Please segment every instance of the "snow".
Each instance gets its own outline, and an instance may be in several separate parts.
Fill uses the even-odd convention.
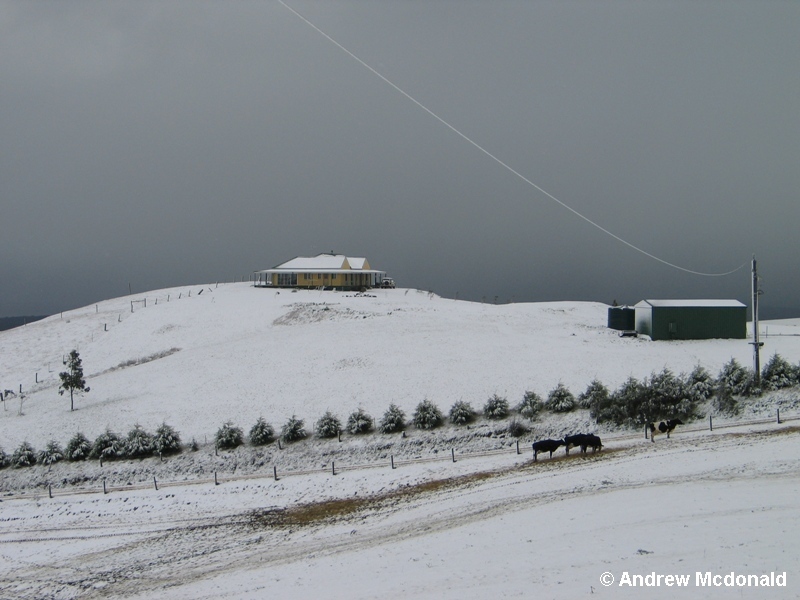
[[[751,401],[738,420],[693,423],[652,444],[636,432],[593,425],[585,410],[541,419],[522,440],[520,455],[502,423],[480,420],[469,428],[448,426],[428,433],[410,429],[406,436],[373,434],[218,452],[205,443],[226,420],[247,430],[263,415],[277,430],[293,413],[306,420],[306,430],[328,409],[343,420],[359,406],[378,419],[392,401],[410,415],[421,399],[430,398],[445,412],[459,399],[479,408],[495,392],[518,404],[525,389],[545,395],[561,382],[577,395],[596,377],[613,390],[631,375],[641,379],[666,367],[679,374],[700,364],[714,374],[732,358],[749,365],[752,349],[744,340],[657,342],[622,337],[606,328],[607,305],[575,302],[495,305],[457,301],[414,290],[382,290],[364,294],[260,289],[243,283],[172,288],[129,297],[105,301],[0,334],[0,388],[26,391],[24,404],[12,396],[0,414],[0,444],[9,453],[25,439],[39,450],[52,438],[64,445],[77,430],[92,439],[108,427],[123,436],[137,423],[152,433],[164,420],[201,448],[170,457],[100,463],[96,461],[0,471],[0,597],[31,598],[267,597],[395,598],[582,597],[790,598],[799,595],[800,545],[794,524],[799,515],[800,437],[794,422],[775,423],[776,407],[784,419],[800,414],[796,388]],[[599,432],[606,447],[596,455],[530,459],[530,440],[580,431]],[[76,411],[56,392],[62,355],[77,347],[92,391],[76,398]],[[723,574],[788,573],[786,588],[696,587],[695,572]],[[800,358],[800,319],[765,323],[765,357],[777,352],[794,365]],[[599,578],[606,570],[613,575],[691,574],[690,589],[603,587]],[[748,424],[753,416],[766,416],[771,422]]]

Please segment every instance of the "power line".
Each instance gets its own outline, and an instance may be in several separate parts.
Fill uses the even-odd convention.
[[[696,275],[710,277],[720,277],[729,275],[738,271],[747,265],[749,261],[729,271],[720,273],[710,273],[697,271],[683,267],[665,260],[635,245],[610,231],[568,205],[530,180],[466,135],[454,126],[438,115],[330,36],[304,16],[288,5],[282,0],[278,0],[279,3],[333,44],[394,89],[453,132],[491,159],[520,179],[568,211],[609,236],[628,247],[656,261],[680,271]]]

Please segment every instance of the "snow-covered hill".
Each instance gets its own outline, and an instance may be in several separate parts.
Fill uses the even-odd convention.
[[[451,300],[413,289],[378,290],[365,294],[312,291],[278,292],[241,283],[176,288],[110,300],[0,333],[0,388],[18,391],[21,384],[26,397],[20,413],[19,398],[11,398],[0,413],[0,443],[8,452],[25,439],[38,448],[52,438],[63,444],[78,430],[92,439],[107,427],[124,434],[137,422],[150,431],[166,420],[187,439],[207,440],[228,419],[247,430],[262,415],[278,429],[294,413],[310,424],[329,409],[344,419],[358,406],[379,417],[392,401],[409,413],[423,398],[431,399],[444,411],[461,398],[478,408],[495,392],[516,405],[526,389],[545,395],[561,381],[577,395],[595,376],[613,390],[630,375],[641,378],[667,367],[678,373],[702,364],[714,375],[732,356],[747,366],[751,361],[752,347],[743,339],[669,343],[625,338],[606,328],[607,307],[603,304],[572,302],[494,305]],[[70,413],[68,398],[57,395],[62,358],[72,349],[79,350],[91,392],[76,399],[76,410]],[[765,357],[776,352],[796,364],[800,358],[800,337],[776,334],[800,333],[800,320],[765,323]]]
[[[513,440],[483,419],[468,429],[449,426],[429,432],[304,441],[287,447],[243,447],[217,455],[210,445],[165,459],[66,463],[0,471],[0,598],[265,598],[358,598],[617,597],[655,598],[796,597],[800,550],[797,534],[800,432],[794,420],[788,424],[766,423],[706,431],[701,424],[683,426],[671,439],[650,443],[635,432],[603,432],[605,447],[601,453],[531,461],[529,445],[518,455]],[[262,414],[278,428],[291,413],[312,421],[328,408],[343,418],[358,405],[377,417],[394,401],[409,413],[426,396],[445,410],[460,398],[479,408],[489,395],[499,392],[515,404],[527,388],[544,395],[561,381],[578,393],[596,376],[613,389],[630,375],[641,378],[667,367],[678,373],[701,363],[714,373],[732,357],[749,365],[751,347],[743,340],[659,343],[621,337],[605,328],[607,306],[588,303],[486,305],[449,300],[414,290],[384,290],[364,295],[324,292],[277,292],[233,284],[162,290],[143,296],[107,301],[0,334],[0,388],[25,390],[25,404],[12,397],[0,415],[0,442],[8,451],[24,439],[40,447],[51,438],[63,443],[78,430],[92,438],[108,426],[123,434],[136,422],[151,431],[164,420],[179,429],[184,440],[209,438],[229,418],[246,429]],[[92,391],[76,400],[77,411],[56,391],[62,356],[77,347]],[[765,323],[765,351],[798,363],[800,321]],[[586,411],[542,417],[528,436],[558,436],[590,425]],[[779,587],[751,588],[702,585],[701,577],[750,576],[786,583]],[[796,388],[748,404],[773,416],[776,403],[798,405]],[[662,576],[656,587],[620,587],[621,580]],[[663,583],[667,575],[684,577],[683,589]]]

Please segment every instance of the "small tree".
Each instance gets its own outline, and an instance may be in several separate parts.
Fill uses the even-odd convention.
[[[74,395],[75,391],[84,393],[90,391],[90,388],[86,386],[86,382],[83,375],[82,362],[77,350],[72,350],[66,363],[67,371],[61,372],[59,375],[61,379],[61,383],[59,387],[59,396],[68,391],[70,395],[71,407],[71,411],[74,410]]]
[[[714,392],[714,383],[713,378],[709,372],[702,366],[698,364],[686,378],[684,384],[687,396],[694,402],[702,402],[710,398]]]
[[[501,419],[506,417],[509,413],[509,404],[506,398],[501,397],[494,393],[487,401],[484,406],[483,411],[484,416],[490,419]]]
[[[405,413],[396,405],[392,403],[384,414],[379,424],[378,430],[382,433],[391,433],[405,429]]]
[[[126,455],[132,458],[139,458],[151,456],[153,452],[153,437],[138,424],[136,424],[133,429],[129,432],[125,441],[125,451]]]
[[[545,403],[545,408],[553,412],[568,412],[574,409],[576,403],[574,395],[566,388],[563,383],[559,383],[548,395],[548,397]]]
[[[243,434],[242,429],[234,425],[231,421],[227,421],[216,433],[215,438],[215,446],[219,449],[233,449],[243,444]]]
[[[532,391],[526,391],[524,394],[523,399],[516,408],[517,412],[524,417],[530,420],[534,420],[538,415],[541,410],[543,403],[539,395]]]
[[[601,405],[607,402],[610,395],[608,388],[597,379],[594,379],[588,386],[586,390],[578,396],[577,403],[580,408],[592,410],[596,406]]]
[[[761,380],[764,388],[771,391],[794,386],[798,384],[798,375],[795,368],[791,364],[776,353],[772,356],[763,369]]]
[[[426,399],[421,402],[417,406],[412,419],[414,426],[420,429],[430,430],[439,426],[443,419],[443,415],[437,406],[429,400]]]
[[[458,425],[463,425],[472,422],[475,416],[475,412],[469,403],[465,401],[459,400],[451,408],[449,414],[449,419],[451,423]]]
[[[256,422],[250,430],[249,435],[250,443],[255,446],[261,446],[270,443],[274,437],[274,428],[268,423],[267,423],[263,417],[259,417]]]
[[[9,463],[9,458],[7,454],[5,452],[1,446],[0,449],[0,468],[2,468],[6,467]]]
[[[70,461],[77,461],[89,458],[92,449],[92,445],[86,437],[85,435],[79,432],[77,433],[71,438],[66,447],[66,458]]]
[[[125,453],[124,443],[116,433],[107,428],[105,432],[101,434],[95,439],[90,452],[89,457],[95,459],[104,459],[111,460],[117,458],[123,457]]]
[[[38,457],[39,463],[49,466],[64,459],[64,453],[57,441],[50,441],[45,449],[39,452]]]
[[[326,411],[322,417],[317,422],[315,426],[315,432],[318,438],[330,438],[335,437],[342,431],[341,421],[329,411]]]
[[[372,417],[361,408],[359,408],[349,415],[346,427],[347,432],[353,435],[366,433],[372,430],[374,421]]]
[[[34,465],[36,462],[36,454],[32,446],[28,442],[24,442],[13,452],[11,459],[11,465],[15,468],[25,467]]]
[[[305,438],[307,434],[304,428],[304,420],[297,418],[294,414],[283,426],[281,432],[281,439],[286,442],[294,442]]]
[[[157,428],[153,438],[153,447],[156,452],[163,455],[173,453],[180,452],[181,448],[181,442],[179,434],[168,424],[163,423]]]

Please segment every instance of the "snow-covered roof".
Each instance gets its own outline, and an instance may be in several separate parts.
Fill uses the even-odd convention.
[[[726,299],[683,299],[657,300],[650,299],[643,300],[635,305],[635,308],[658,307],[672,308],[677,307],[745,307],[745,305],[738,300]]]
[[[369,263],[365,257],[348,257],[344,255],[326,253],[311,257],[297,257],[269,269],[255,271],[259,274],[267,273],[271,274],[283,272],[289,272],[300,273],[305,272],[328,273],[337,273],[357,271],[361,273],[384,273],[384,271],[369,268]]]
[[[314,270],[337,269],[348,268],[347,257],[343,255],[321,254],[314,257],[297,257],[274,267],[274,269],[289,270],[293,271],[300,270]]]
[[[363,257],[348,257],[347,259],[351,269],[358,270],[364,269],[367,263],[367,259]]]

